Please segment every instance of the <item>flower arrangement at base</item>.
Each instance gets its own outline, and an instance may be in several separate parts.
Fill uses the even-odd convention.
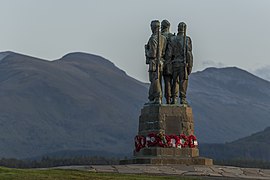
[[[189,147],[192,148],[196,148],[194,147],[198,146],[197,138],[193,135],[191,135],[187,138],[189,138],[188,142],[189,140]]]
[[[152,133],[148,134],[148,136],[146,137],[146,141],[147,145],[145,146],[149,147],[152,146],[156,146],[159,142],[160,140],[156,133]]]
[[[179,148],[188,148],[186,147],[192,148],[196,148],[198,145],[197,138],[193,135],[187,136],[183,134],[177,135],[167,135],[161,132],[159,133],[149,133],[146,137],[141,135],[137,135],[134,140],[135,140],[135,149],[138,153],[142,148],[147,147],[160,147]]]
[[[140,150],[140,149],[144,148],[146,145],[146,138],[143,136],[137,135],[135,138],[135,149],[138,153]]]
[[[169,144],[168,148],[169,147],[181,148],[180,145],[181,147],[180,142],[180,138],[176,135],[169,135],[170,141],[169,139],[168,146]]]
[[[181,134],[180,137],[180,144],[181,148],[184,148],[188,146],[189,144],[189,137],[185,136],[187,135]]]

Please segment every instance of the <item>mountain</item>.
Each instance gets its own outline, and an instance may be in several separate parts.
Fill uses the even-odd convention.
[[[200,147],[200,153],[205,156],[208,156],[217,160],[225,160],[246,159],[268,161],[270,161],[270,127],[269,127],[264,130],[260,132],[256,133],[253,134],[249,136],[229,143],[223,144],[202,144]]]
[[[270,65],[269,65],[267,66],[266,66],[259,68],[255,70],[254,69],[254,74],[258,76],[264,78],[262,79],[270,80]]]
[[[36,156],[53,152],[69,150],[73,151],[77,150],[81,151],[88,150],[115,152],[123,153],[131,151],[133,144],[133,139],[136,133],[138,125],[138,115],[147,95],[147,90],[144,84],[128,76],[113,64],[107,60],[98,56],[82,53],[71,53],[56,61],[47,61],[19,54],[8,52],[0,62],[0,140],[0,157],[15,157],[19,158]]]
[[[70,53],[55,61],[48,61],[12,52],[5,52],[0,54],[0,157],[9,157],[22,158],[39,157],[43,155],[64,153],[69,154],[90,154],[94,153],[118,155],[123,154],[127,155],[131,154],[134,144],[133,139],[137,132],[140,110],[147,100],[148,86],[144,83],[140,82],[129,76],[109,61],[99,56],[85,53]],[[195,121],[195,131],[200,143],[220,143],[232,141],[262,130],[270,125],[269,119],[270,111],[270,83],[238,68],[209,68],[203,71],[194,73],[190,76],[188,98],[193,110]]]
[[[192,73],[189,84],[189,92],[188,96],[190,100],[190,103],[193,109],[195,122],[195,131],[200,143],[220,143],[229,142],[249,135],[256,132],[261,131],[270,125],[269,116],[270,118],[270,82],[257,77],[248,72],[234,67],[229,68],[209,68],[201,72]]]

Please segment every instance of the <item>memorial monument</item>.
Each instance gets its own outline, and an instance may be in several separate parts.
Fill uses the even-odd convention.
[[[153,20],[150,25],[152,34],[145,46],[145,50],[146,62],[149,66],[149,77],[150,83],[148,101],[141,110],[141,114],[139,118],[139,123],[138,134],[135,138],[134,159],[120,161],[120,164],[176,164],[199,165],[213,165],[213,160],[199,156],[199,152],[197,139],[194,133],[194,123],[192,109],[188,103],[186,98],[186,94],[188,85],[188,78],[192,70],[193,65],[192,44],[191,38],[186,35],[187,25],[183,22],[179,22],[177,35],[174,35],[169,32],[170,23],[166,20],[162,20],[162,30],[160,33],[160,22],[157,20]],[[162,73],[164,77],[166,104],[162,104]]]

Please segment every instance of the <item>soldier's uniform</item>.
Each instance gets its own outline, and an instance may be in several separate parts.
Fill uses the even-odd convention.
[[[159,72],[157,72],[157,55],[158,37],[160,22],[156,20],[151,22],[151,28],[153,33],[149,39],[147,45],[146,43],[145,48],[146,64],[149,64],[149,71],[148,69],[149,74],[149,78],[151,85],[150,83],[149,94],[148,98],[150,104],[161,104],[162,96],[162,76],[163,64],[165,52],[166,43],[166,39],[163,35],[159,34],[159,58],[160,56],[159,65]]]
[[[164,91],[165,91],[164,96],[166,100],[166,103],[169,104],[171,103],[172,91],[172,65],[171,63],[172,59],[165,59],[163,70],[164,86],[165,84]],[[165,37],[166,37],[167,42],[166,49],[167,51],[168,45],[169,43],[171,39],[171,38],[175,35],[169,32],[170,24],[167,20],[163,20],[161,23],[161,34]]]
[[[179,96],[181,100],[180,104],[187,104],[186,97],[186,93],[188,85],[188,75],[191,73],[193,65],[192,44],[191,38],[187,36],[186,37],[185,41],[186,41],[185,53],[186,52],[185,56],[184,55],[184,36],[183,27],[185,30],[186,26],[184,23],[179,23],[178,28],[178,35],[173,37],[168,45],[168,49],[166,53],[166,59],[168,58],[175,57],[172,61],[172,65],[173,73],[172,72],[173,79],[172,94],[173,104],[177,102],[177,100],[178,92],[177,87],[179,83]],[[186,57],[186,61],[185,58],[183,58]]]

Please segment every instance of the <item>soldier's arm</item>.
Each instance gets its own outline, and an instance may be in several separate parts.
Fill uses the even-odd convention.
[[[187,56],[188,70],[188,74],[190,74],[192,70],[193,65],[193,61],[192,46],[192,42],[190,37],[188,37],[187,50]]]
[[[162,52],[161,56],[164,60],[165,58],[165,54],[167,46],[167,42],[168,44],[166,37],[164,36],[162,36],[163,40]]]
[[[149,43],[145,44],[145,54],[146,60],[146,64],[149,64],[150,62],[150,60],[148,56],[147,56],[149,49],[149,45],[147,44]]]
[[[149,45],[149,49],[147,53],[147,57],[150,59],[155,59],[156,57],[157,42],[154,38],[151,37],[149,40],[148,45]]]

